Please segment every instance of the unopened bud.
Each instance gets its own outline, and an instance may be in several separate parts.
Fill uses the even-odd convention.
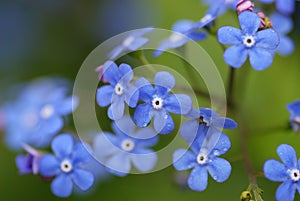
[[[258,13],[257,11],[257,13],[261,20],[259,29],[262,30],[264,29],[273,28],[272,22],[270,20],[264,13],[259,11]]]
[[[237,3],[236,8],[238,14],[239,14],[244,11],[250,11],[252,12],[254,8],[254,3],[249,0],[241,0]]]

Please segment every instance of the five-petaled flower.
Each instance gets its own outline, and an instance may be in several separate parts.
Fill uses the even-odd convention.
[[[154,80],[154,88],[147,79],[143,78],[136,79],[136,84],[139,88],[140,94],[140,99],[146,103],[138,105],[134,113],[134,119],[137,126],[142,127],[146,127],[152,118],[154,118],[154,128],[156,132],[163,134],[167,134],[174,130],[174,123],[172,118],[169,113],[182,114],[187,114],[190,110],[192,106],[191,98],[187,95],[183,94],[170,94],[171,89],[175,86],[175,80],[173,76],[167,72],[164,71],[156,73]]]
[[[277,188],[276,195],[276,201],[293,201],[294,199],[296,190],[300,191],[300,160],[297,161],[295,150],[292,146],[285,144],[281,144],[277,149],[277,153],[283,163],[278,162],[277,160],[271,159],[265,162],[264,167],[264,174],[266,178],[272,181],[277,182],[284,182]]]
[[[103,75],[104,79],[108,81],[111,85],[105,85],[101,87],[97,90],[97,102],[101,107],[105,107],[111,104],[108,110],[108,117],[113,120],[120,119],[124,114],[124,105],[125,107],[124,101],[131,107],[135,107],[138,101],[139,93],[138,89],[134,86],[129,86],[130,82],[133,78],[134,73],[129,65],[124,63],[118,67],[115,63],[111,61],[107,61],[104,65]]]
[[[156,134],[150,127],[144,128],[137,128],[134,123],[129,116],[125,116],[118,120],[117,120],[112,123],[112,128],[116,135],[106,132],[100,134],[95,137],[94,142],[94,151],[97,158],[107,169],[110,173],[120,176],[125,176],[131,171],[131,162],[136,169],[142,172],[147,172],[151,170],[155,165],[157,161],[157,157],[156,153],[152,151],[149,147],[154,146],[158,142],[158,138]]]
[[[287,108],[290,114],[290,121],[294,131],[297,132],[299,132],[300,130],[300,100],[298,100],[289,104],[287,104]]]
[[[60,197],[68,197],[72,192],[73,187],[73,183],[80,189],[84,191],[88,190],[93,185],[94,181],[94,177],[92,173],[84,169],[84,165],[90,162],[91,158],[92,159],[87,149],[90,149],[88,145],[82,142],[74,143],[72,136],[68,134],[62,134],[53,139],[51,146],[53,151],[55,155],[50,154],[46,154],[41,158],[40,163],[40,172],[42,176],[49,177],[55,177],[51,184],[51,189],[54,194]]]
[[[207,188],[208,180],[208,172],[214,180],[218,182],[222,182],[226,181],[229,177],[231,172],[231,167],[230,163],[226,160],[218,157],[227,152],[230,148],[231,144],[229,138],[224,134],[217,130],[214,130],[218,133],[209,134],[202,130],[194,141],[191,145],[191,150],[181,149],[176,150],[173,155],[173,164],[176,170],[182,171],[183,170],[187,170],[193,168],[188,179],[188,185],[191,189],[199,192],[203,191]],[[214,136],[218,136],[218,138],[212,137]]]
[[[226,26],[222,27],[218,30],[218,39],[221,44],[229,45],[232,44],[233,46],[229,47],[224,53],[224,59],[226,63],[232,67],[237,68],[241,67],[245,62],[249,55],[250,63],[255,70],[264,70],[272,64],[273,60],[274,53],[279,43],[279,38],[277,33],[272,29],[267,29],[258,31],[260,24],[260,18],[256,13],[245,11],[238,16],[241,28],[241,30],[230,26]]]

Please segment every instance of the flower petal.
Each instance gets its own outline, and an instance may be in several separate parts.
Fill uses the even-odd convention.
[[[194,141],[197,135],[197,129],[198,131],[199,124],[197,120],[190,120],[186,122],[181,126],[180,131],[181,136],[190,144]]]
[[[40,165],[39,170],[41,174],[41,175],[46,176],[50,176],[48,177],[54,176],[58,174],[59,174],[60,170],[60,163],[56,157],[50,154],[44,154],[40,161]]]
[[[121,152],[114,155],[106,161],[104,165],[108,168],[109,168],[108,170],[113,174],[120,176],[124,176],[130,172],[131,165],[130,164],[130,159],[128,155],[127,154],[129,153]]]
[[[278,47],[277,50],[278,51],[280,55],[286,56],[291,54],[295,49],[295,45],[293,40],[290,38],[283,35],[280,38],[280,42]]]
[[[149,150],[143,150],[144,153],[142,154],[130,154],[131,161],[132,161],[134,166],[140,171],[143,172],[147,172],[151,170],[155,165],[157,161],[157,154],[151,150],[147,149]]]
[[[281,13],[285,14],[289,15],[287,14],[292,14],[294,12],[295,8],[295,2],[297,1],[293,0],[277,0],[276,3],[276,7]]]
[[[287,180],[289,181],[286,181],[279,186],[276,191],[276,200],[281,201],[293,201],[295,196],[296,187],[291,180]]]
[[[113,87],[109,85],[107,85],[100,87],[97,91],[96,97],[97,103],[100,105],[98,106],[104,107],[108,106],[112,101],[112,97],[114,90],[114,88]]]
[[[110,119],[115,120],[119,119],[123,117],[124,113],[125,106],[124,101],[122,97],[116,97],[114,101],[112,103],[108,110],[108,116]]]
[[[56,155],[58,158],[63,159],[70,156],[73,150],[73,138],[68,134],[61,134],[53,139],[51,146],[53,151]]]
[[[153,97],[153,93],[154,95],[155,91],[153,87],[150,82],[146,79],[142,77],[143,78],[139,78],[136,80],[134,85],[138,88],[139,92],[140,99],[145,102],[151,102],[151,101]]]
[[[278,155],[283,162],[288,168],[293,169],[297,168],[297,160],[295,151],[293,147],[289,145],[285,144],[281,144],[283,145],[278,146],[276,151]]]
[[[116,136],[109,133],[101,133],[94,138],[93,144],[93,148],[95,155],[96,156],[98,160],[102,161],[101,162],[105,160],[105,158],[115,154],[119,152],[120,150],[117,146],[118,143],[119,145],[119,140]]]
[[[183,170],[187,170],[196,166],[197,165],[196,160],[196,155],[190,151],[185,149],[177,149],[173,154],[173,165],[175,169],[180,171]]]
[[[134,131],[136,126],[135,125],[133,121],[130,116],[126,115],[120,119],[117,120],[112,123],[112,128],[115,134],[117,134],[119,136],[121,135],[125,137],[128,136],[129,136],[133,137]],[[126,136],[124,135],[125,133],[126,135]]]
[[[174,123],[172,118],[168,112],[164,110],[160,110],[160,111],[154,113],[154,127],[155,131],[161,134],[167,134],[174,130]]]
[[[270,180],[276,182],[281,182],[286,181],[289,177],[289,175],[287,173],[287,169],[284,164],[281,163],[276,160],[271,159],[271,160],[266,161],[263,168],[265,177]]]
[[[273,27],[278,33],[282,34],[286,34],[290,32],[293,28],[293,20],[289,17],[283,14],[278,13],[274,13],[270,16],[271,22],[272,20]]]
[[[220,117],[218,118],[213,120],[212,125],[213,123],[213,126],[220,128],[228,129],[232,129],[237,128],[238,125],[237,124],[235,121],[229,118]]]
[[[108,54],[108,58],[111,60],[113,60],[117,57],[124,51],[125,51],[126,48],[124,46],[120,45],[116,47]]]
[[[278,46],[279,42],[279,37],[277,33],[272,29],[267,29],[257,32],[256,37],[256,47],[268,49],[274,49]]]
[[[136,141],[136,147],[150,147],[156,145],[158,141],[158,137],[156,132],[151,128],[149,127],[145,127],[147,128],[142,128],[137,131],[134,135],[130,135],[138,141],[137,143]]]
[[[197,166],[192,170],[190,175],[188,179],[188,186],[193,190],[201,192],[205,190],[207,188],[208,180],[207,169],[203,166],[199,166],[201,165]]]
[[[128,105],[128,106],[133,108],[136,107],[137,104],[139,99],[139,90],[134,86],[131,86],[127,87],[125,94],[125,101]]]
[[[230,26],[224,26],[219,29],[217,34],[218,38],[218,41],[222,44],[228,45],[229,44],[237,45],[242,43],[242,34],[241,30]]]
[[[165,99],[163,103],[167,111],[172,113],[179,114],[186,114],[191,110],[192,106],[192,102],[191,98],[187,95],[183,94],[172,94]]]
[[[192,20],[178,20],[180,21],[176,21],[172,26],[172,29],[173,31],[183,33],[192,28],[195,24]]]
[[[78,142],[74,147],[74,149],[72,155],[72,161],[75,166],[76,163],[76,165],[84,163],[88,163],[92,158],[90,154],[91,152],[91,146],[90,148],[89,144],[82,142]]]
[[[144,37],[137,37],[128,47],[129,50],[134,51],[141,47],[148,42],[149,39]]]
[[[244,11],[238,16],[240,25],[243,33],[244,35],[246,34],[251,36],[254,35],[257,31],[260,25],[260,19],[258,15],[256,13],[248,11]]]
[[[112,61],[108,61],[104,63],[104,67],[103,74],[104,79],[108,81],[110,84],[114,86],[119,82],[120,76],[119,70],[117,65]]]
[[[75,169],[73,172],[72,177],[74,182],[81,190],[85,191],[89,189],[94,183],[94,175],[88,171],[80,169]]]
[[[57,196],[62,197],[66,197],[70,196],[72,192],[73,184],[70,177],[66,174],[61,174],[55,178],[51,184],[51,188],[53,193]]]
[[[120,79],[123,85],[127,86],[133,78],[134,74],[130,65],[123,63],[121,65],[120,63],[119,70],[121,75],[121,79]]]
[[[158,96],[164,98],[175,85],[175,80],[173,76],[169,73],[165,71],[161,71],[163,72],[157,72],[154,78],[154,82],[155,88],[157,92]]]
[[[252,67],[256,70],[263,70],[270,66],[272,64],[273,60],[273,54],[266,50],[265,49],[256,47],[257,48],[252,48],[249,52],[250,63]]]
[[[65,99],[60,103],[58,108],[57,109],[60,114],[65,115],[69,114],[70,113],[76,109],[78,105],[79,101],[78,97],[74,96],[70,96],[72,97],[69,97]]]
[[[226,49],[226,50],[224,53],[224,59],[226,63],[232,67],[237,68],[241,67],[245,62],[247,58],[248,53],[247,52],[244,46],[245,45],[235,45]]]
[[[151,120],[150,111],[152,108],[153,107],[149,104],[141,104],[139,105],[138,105],[134,113],[134,120],[137,126],[142,127],[146,127],[150,121]]]
[[[230,163],[226,160],[222,158],[214,158],[213,160],[207,167],[209,173],[215,181],[219,182],[223,182],[227,180],[229,178],[231,171],[231,167]]]
[[[226,135],[222,133],[216,129],[213,130],[215,130],[212,135],[211,139],[208,140],[210,144],[212,147],[212,154],[214,154],[214,156],[219,156],[226,153],[231,147],[231,143],[230,140],[227,135]]]

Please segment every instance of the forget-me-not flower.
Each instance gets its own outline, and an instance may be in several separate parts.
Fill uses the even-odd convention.
[[[269,4],[275,1],[276,7],[278,11],[282,13],[287,15],[288,14],[292,14],[294,12],[295,8],[295,2],[297,1],[293,0],[258,0],[261,2],[267,4]]]
[[[137,105],[134,115],[134,119],[137,126],[142,127],[146,127],[152,118],[153,116],[154,122],[154,128],[156,132],[163,134],[167,134],[174,130],[174,123],[172,118],[169,113],[182,114],[187,114],[190,110],[192,106],[191,98],[187,95],[183,94],[170,94],[171,89],[175,86],[175,80],[173,76],[167,72],[163,71],[155,74],[154,80],[154,88],[147,79],[143,78],[136,79],[136,84],[139,88],[140,94],[140,99],[145,103]]]
[[[264,174],[266,178],[272,181],[277,182],[283,182],[277,189],[275,197],[277,201],[293,201],[295,196],[296,190],[300,191],[300,160],[297,161],[295,150],[292,146],[285,144],[281,144],[277,149],[277,153],[283,163],[273,159],[266,161],[264,165]]]
[[[105,85],[101,87],[97,90],[97,103],[102,107],[110,106],[108,109],[108,117],[113,120],[120,119],[124,114],[125,105],[124,102],[130,107],[136,107],[139,96],[139,90],[134,86],[129,85],[132,79],[134,74],[131,68],[128,64],[123,63],[118,67],[115,63],[111,61],[107,61],[104,65],[103,75],[104,79],[111,85]]]
[[[196,22],[189,20],[180,20],[175,23],[174,24],[172,28],[173,33],[166,39],[162,41],[157,49],[154,53],[154,56],[158,56],[168,49],[177,48],[182,46],[188,42],[190,40],[194,40],[196,41],[203,40],[207,37],[206,33],[200,30],[202,28],[206,26],[212,22],[215,18],[213,14],[209,13],[207,13],[203,18]]]
[[[294,131],[297,132],[299,132],[300,130],[300,100],[298,100],[289,104],[287,104],[287,108],[290,114],[290,121]]]
[[[134,167],[138,170],[142,172],[147,172],[151,170],[155,165],[157,161],[157,157],[156,153],[151,150],[150,147],[155,145],[158,141],[158,137],[154,131],[150,127],[144,128],[140,128],[136,127],[134,123],[129,116],[124,116],[123,118],[112,123],[112,129],[116,135],[106,132],[104,132],[95,137],[94,142],[94,151],[97,158],[107,169],[110,173],[120,176],[125,176],[131,171],[131,162]]]
[[[51,184],[51,189],[54,194],[60,197],[67,197],[71,195],[73,187],[73,183],[80,189],[84,191],[88,190],[93,185],[94,181],[94,177],[92,173],[81,167],[90,161],[91,157],[87,150],[88,145],[81,142],[75,144],[73,139],[71,135],[67,134],[61,134],[53,139],[51,146],[53,151],[55,155],[50,154],[46,154],[41,158],[40,163],[40,172],[42,176],[51,177],[55,177]]]
[[[108,57],[111,61],[112,60],[119,56],[122,52],[127,51],[134,51],[138,49],[148,42],[149,39],[142,36],[145,34],[153,30],[152,26],[148,28],[146,28],[135,30],[129,33],[129,35],[125,37],[125,38],[121,44],[113,49],[109,54]]]
[[[41,79],[29,84],[20,93],[16,101],[12,101],[4,105],[2,109],[5,121],[4,128],[6,135],[6,142],[9,147],[13,149],[21,149],[23,144],[27,144],[32,146],[41,148],[49,145],[54,135],[58,133],[64,125],[64,121],[63,117],[71,113],[77,105],[78,101],[76,97],[70,96],[67,95],[67,90],[65,81],[63,81],[56,79]]]
[[[237,68],[241,67],[245,62],[248,56],[250,61],[251,66],[256,70],[264,70],[272,64],[273,60],[274,53],[279,43],[279,38],[277,33],[272,29],[267,29],[258,31],[260,24],[260,18],[256,13],[245,11],[238,16],[241,28],[241,30],[230,26],[226,26],[222,27],[218,30],[218,39],[221,44],[230,45],[234,45],[226,49],[224,53],[224,59],[226,63],[232,67]]]
[[[200,108],[199,110],[195,110],[194,107],[186,116],[192,119],[190,120],[189,120],[182,125],[180,129],[180,133],[185,140],[190,143],[195,139],[199,130],[208,130],[208,128],[210,128],[209,132],[216,132],[215,129],[219,130],[226,129],[233,129],[237,127],[237,123],[233,120],[229,118],[224,117],[220,117],[218,113],[213,110],[209,108]]]
[[[214,180],[218,182],[222,182],[226,181],[229,177],[231,172],[231,166],[229,162],[223,158],[219,158],[219,156],[227,152],[230,148],[231,144],[227,136],[219,131],[215,130],[219,134],[215,134],[220,136],[215,143],[208,142],[212,139],[202,129],[197,137],[191,145],[191,150],[181,149],[176,150],[173,155],[173,164],[176,170],[180,171],[185,170],[192,169],[192,170],[188,179],[188,185],[191,189],[199,192],[203,191],[207,188],[208,180],[208,172]]]
[[[270,18],[272,22],[274,30],[279,34],[280,38],[280,42],[278,47],[277,50],[280,55],[288,55],[292,53],[294,51],[295,47],[293,40],[286,35],[287,34],[293,29],[293,22],[291,18],[285,15],[279,13],[275,13],[271,15]]]

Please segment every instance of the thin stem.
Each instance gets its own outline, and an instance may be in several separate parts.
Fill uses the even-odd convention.
[[[228,90],[227,101],[228,105],[230,108],[234,105],[233,101],[234,99],[233,95],[234,97],[234,85],[235,73],[236,69],[231,67],[230,68],[230,69],[228,81],[227,92]]]
[[[150,71],[155,74],[156,72],[154,69],[154,68],[150,63],[145,56],[143,52],[141,52],[141,53],[138,58],[139,58],[139,59],[141,62],[142,63],[148,67],[149,71]]]

